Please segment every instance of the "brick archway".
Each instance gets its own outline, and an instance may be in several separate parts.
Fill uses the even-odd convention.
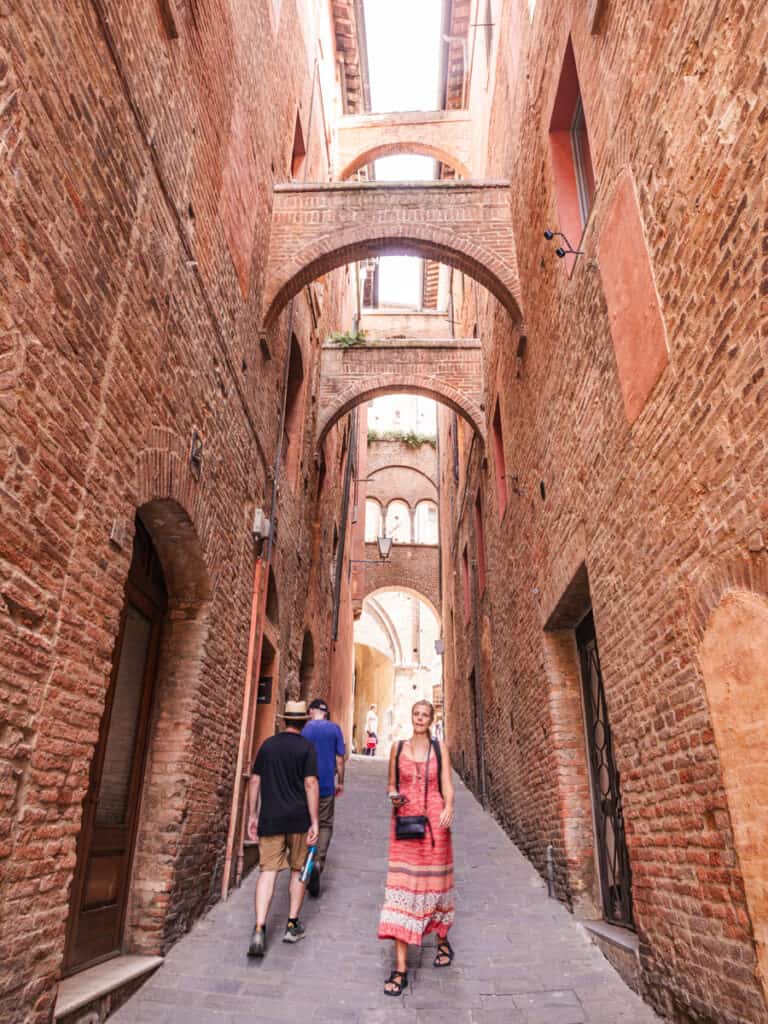
[[[392,372],[386,374],[380,373],[367,379],[357,381],[321,407],[317,431],[317,446],[321,446],[328,431],[337,421],[358,405],[384,395],[395,394],[411,394],[432,399],[451,408],[468,422],[484,445],[486,440],[484,416],[479,404],[463,395],[458,391],[435,377],[427,377],[422,381],[416,382],[401,373]]]
[[[382,156],[403,153],[424,154],[452,167],[463,179],[471,178],[472,140],[471,119],[467,110],[437,110],[376,113],[347,115],[338,120],[336,133],[335,176],[343,180],[363,166]]]
[[[446,182],[388,184],[343,182],[324,184],[275,186],[270,253],[263,307],[265,329],[273,325],[283,308],[309,282],[349,263],[380,255],[413,255],[452,266],[489,290],[517,322],[522,319],[517,264],[509,202],[509,182]]]
[[[438,147],[417,141],[403,141],[397,142],[383,143],[369,148],[358,153],[341,171],[339,175],[340,180],[347,180],[358,170],[381,158],[396,155],[417,155],[431,158],[452,168],[458,177],[466,179],[470,177],[470,173],[467,167],[455,156],[449,152]]]
[[[381,579],[372,575],[370,581],[366,580],[362,599],[367,600],[383,593],[404,593],[422,602],[434,615],[439,626],[441,622],[441,616],[436,603],[438,596],[437,589],[427,575],[422,579],[416,579],[414,575],[397,575],[391,583],[382,583]],[[427,550],[434,553],[435,548],[428,548]]]

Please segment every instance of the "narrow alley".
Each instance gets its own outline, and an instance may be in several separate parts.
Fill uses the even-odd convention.
[[[559,1024],[768,1024],[768,220],[768,2],[755,0],[0,0],[0,1024],[147,1024],[304,1020]],[[429,946],[400,999],[384,996],[387,973],[403,974],[407,947],[452,920],[451,777],[457,783],[455,964],[435,971]],[[386,756],[411,744],[389,802],[405,808],[423,782],[426,816],[403,813],[412,832],[387,861]],[[283,876],[262,963],[266,902],[288,845],[294,878],[290,922]],[[319,847],[305,884],[325,890],[297,918],[307,840]],[[336,807],[336,832],[326,876],[322,849]]]
[[[392,943],[377,940],[376,931],[385,878],[388,829],[385,761],[356,757],[349,766],[347,791],[337,802],[337,822],[321,897],[305,901],[302,917],[308,934],[296,947],[280,941],[287,910],[287,878],[280,879],[270,921],[272,926],[264,961],[250,961],[244,956],[253,920],[253,878],[196,924],[189,935],[178,942],[151,980],[111,1018],[115,1024],[254,1024],[258,1022],[305,1021],[374,1024],[395,1021],[434,1024],[448,1020],[453,1024],[645,1024],[660,1020],[622,981],[572,916],[555,900],[548,900],[542,879],[457,778],[457,819],[454,828],[456,880],[456,923],[450,934],[457,956],[450,969],[433,969],[434,939],[410,960],[409,987],[398,1001],[383,994],[383,983],[391,967]]]

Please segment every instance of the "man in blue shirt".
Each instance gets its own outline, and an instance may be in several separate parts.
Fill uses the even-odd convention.
[[[328,719],[329,709],[325,700],[315,699],[309,705],[310,720],[302,730],[302,735],[316,746],[317,753],[319,788],[319,834],[317,856],[308,885],[309,894],[314,897],[320,896],[320,875],[324,867],[333,829],[335,797],[343,792],[345,760],[345,744],[340,727]]]

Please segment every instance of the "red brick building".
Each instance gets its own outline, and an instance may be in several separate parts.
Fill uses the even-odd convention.
[[[379,394],[416,393],[442,402],[437,444],[440,562],[413,573],[438,594],[444,639],[445,720],[455,766],[541,872],[551,863],[556,891],[648,1001],[675,1022],[758,1024],[768,1018],[767,769],[768,555],[766,551],[766,54],[768,17],[763,4],[590,0],[444,0],[441,110],[426,118],[370,116],[362,5],[351,0],[93,2],[87,5],[14,5],[0,17],[0,213],[0,1018],[20,1024],[52,1020],[59,982],[117,954],[159,956],[243,876],[243,779],[286,696],[328,695],[335,719],[352,728],[354,604],[377,582],[350,572],[349,559],[366,558],[358,481],[393,466],[368,449],[365,402]],[[423,257],[425,303],[442,311],[372,344],[329,352],[327,335],[360,325],[355,261],[395,252]],[[436,181],[390,185],[350,178],[378,153],[431,153]]]

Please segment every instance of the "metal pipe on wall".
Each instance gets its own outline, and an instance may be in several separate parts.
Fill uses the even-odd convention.
[[[243,713],[230,816],[221,891],[222,899],[228,896],[238,819],[240,823],[238,842],[236,882],[239,883],[242,871],[244,838],[247,825],[244,802],[248,793],[243,781],[250,774],[243,771],[246,758],[250,764],[255,726],[257,706],[256,694],[258,678],[254,686],[255,666],[260,665],[263,645],[263,629],[268,589],[268,584],[274,540],[279,482],[288,393],[295,297],[288,307],[287,339],[280,419],[272,471],[272,486],[269,517],[271,524],[265,551],[256,559],[249,638],[248,661],[244,686]],[[306,155],[303,181],[307,180],[312,142],[312,126],[319,62],[317,56],[314,61],[307,128]]]

